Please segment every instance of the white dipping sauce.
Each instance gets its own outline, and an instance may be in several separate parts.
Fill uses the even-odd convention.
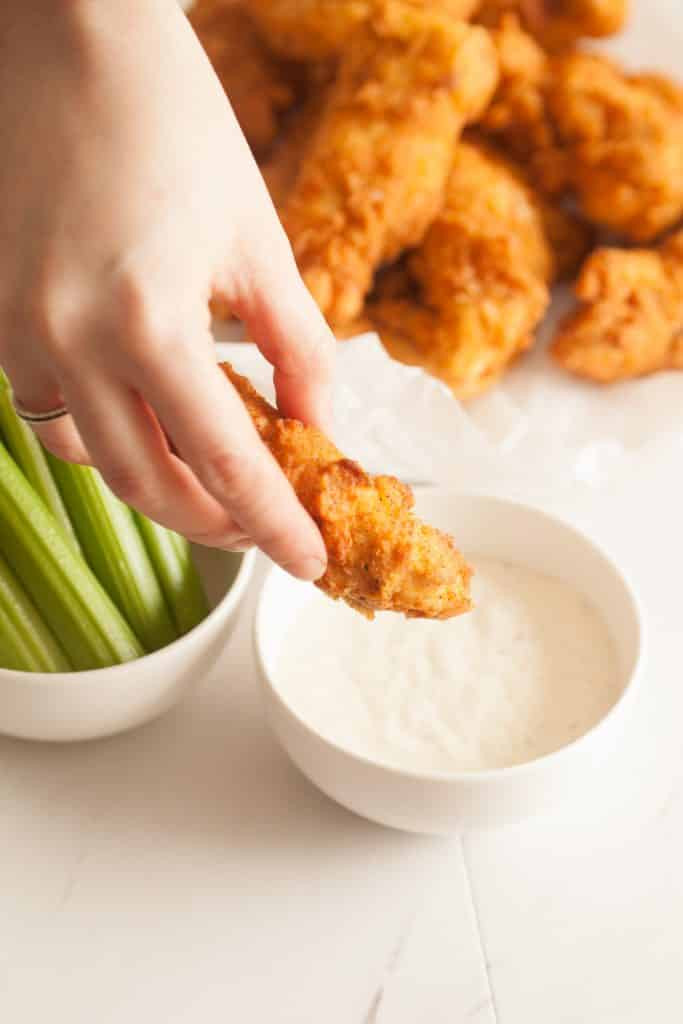
[[[526,568],[484,558],[474,560],[476,572],[473,582],[474,612],[445,622],[410,620],[384,612],[371,623],[344,606],[317,594],[304,606],[287,634],[277,669],[279,691],[301,718],[330,740],[372,760],[416,770],[473,771],[500,768],[526,762],[564,746],[596,724],[616,701],[622,689],[612,642],[607,627],[595,609],[569,585]]]

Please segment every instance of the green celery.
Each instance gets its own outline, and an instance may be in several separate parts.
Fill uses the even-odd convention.
[[[0,555],[0,667],[30,672],[68,672],[72,666],[30,598],[5,560]]]
[[[0,550],[56,636],[75,669],[93,669],[128,661],[142,655],[144,651],[134,633],[81,556],[76,554],[53,517],[12,459],[4,445],[0,442]]]
[[[137,525],[155,569],[179,634],[184,635],[201,622],[209,613],[209,606],[202,582],[193,560],[190,546],[186,539],[135,512]]]
[[[164,595],[147,550],[137,529],[132,511],[115,496],[96,469],[63,462],[48,454],[49,463],[87,561],[100,581],[149,652],[165,646],[178,637]]]
[[[31,428],[18,417],[12,403],[11,390],[7,376],[0,369],[0,428],[6,445],[13,458],[36,492],[42,499],[76,550],[80,550],[76,536],[58,489],[50,471],[43,448]]]

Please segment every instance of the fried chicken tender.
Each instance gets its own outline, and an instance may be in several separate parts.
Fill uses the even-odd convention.
[[[332,598],[342,600],[371,619],[376,611],[398,611],[409,617],[447,619],[470,610],[469,583],[471,571],[449,536],[421,522],[413,513],[413,496],[409,488],[393,477],[369,477],[358,464],[344,457],[322,432],[297,421],[284,419],[255,391],[249,382],[225,363],[221,366],[245,403],[258,432],[285,473],[300,500],[319,527],[328,552],[328,569],[317,585]]]
[[[534,160],[536,180],[547,192],[572,191],[587,219],[635,242],[647,243],[675,224],[683,214],[683,105],[679,87],[655,75],[626,75],[618,65],[604,57],[577,53],[554,61],[547,93],[548,112],[557,140],[556,146],[538,152]]]
[[[621,250],[604,248],[595,251],[586,263],[576,285],[576,295],[584,305],[565,320],[550,350],[557,362],[570,372],[603,384],[653,373],[665,369],[683,369],[683,231],[674,235],[657,249]]]
[[[624,27],[628,13],[628,0],[537,0],[484,0],[477,12],[477,20],[490,27],[497,27],[502,17],[511,13],[517,15],[527,30],[532,34],[549,50],[564,50],[583,37],[604,37],[613,35]]]
[[[195,0],[188,17],[227,94],[242,129],[251,147],[256,153],[264,151],[276,136],[280,114],[294,102],[296,91],[294,87],[292,69],[277,59],[267,50],[243,5],[229,0]]]
[[[386,0],[246,0],[249,11],[272,50],[287,57],[303,60],[318,60],[338,56],[343,53],[355,31],[383,6]],[[415,7],[430,8],[445,13],[458,20],[467,20],[475,10],[478,0],[404,0]]]
[[[617,63],[599,55],[577,52],[549,58],[515,22],[508,19],[493,33],[501,65],[501,84],[480,125],[483,131],[531,169],[533,180],[547,195],[573,195],[585,219],[634,242],[647,243],[676,224],[683,214],[683,88],[663,75],[643,73],[627,75]]]
[[[543,200],[534,192],[519,169],[486,146],[466,142],[458,147],[448,186],[446,204],[419,247],[407,260],[407,278],[402,270],[389,275],[380,286],[380,299],[369,307],[370,316],[389,353],[401,361],[421,366],[445,382],[460,400],[474,398],[492,385],[517,355],[532,344],[534,332],[549,303],[548,285],[564,267],[567,257],[557,257],[547,233],[546,220],[549,215]],[[553,212],[553,221],[563,216],[560,211]]]
[[[332,324],[344,325],[358,316],[378,265],[395,259],[403,249],[417,244],[441,207],[455,144],[467,119],[480,115],[492,95],[497,79],[496,53],[487,31],[396,0],[389,0],[381,13],[362,25],[344,55],[318,127],[295,185],[281,214],[304,280]]]

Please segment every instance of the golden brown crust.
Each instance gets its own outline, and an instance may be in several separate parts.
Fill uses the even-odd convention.
[[[679,85],[662,75],[643,73],[628,75],[617,63],[599,55],[575,52],[548,58],[513,20],[507,19],[493,34],[501,65],[501,84],[481,124],[482,130],[528,166],[537,185],[550,196],[573,195],[585,219],[637,243],[649,242],[676,224],[683,214],[683,91]]]
[[[325,59],[339,54],[356,28],[366,20],[369,15],[370,3],[366,0],[247,0],[247,6],[261,33],[275,52],[302,60],[316,60]]]
[[[406,260],[406,268],[387,276],[380,286],[381,296],[368,310],[389,353],[400,361],[420,365],[449,385],[458,398],[470,399],[493,385],[514,358],[532,343],[534,331],[549,303],[548,285],[561,267],[546,232],[547,207],[516,166],[480,143],[466,142],[459,145],[448,185],[446,204],[418,249]]]
[[[387,0],[246,0],[250,12],[273,51],[288,57],[303,60],[319,60],[342,55],[355,31],[384,5]],[[417,8],[429,8],[446,14],[458,20],[467,20],[476,8],[478,0],[404,0]]]
[[[526,165],[536,153],[555,145],[557,140],[547,107],[547,89],[550,79],[551,63],[548,55],[534,38],[523,28],[515,15],[507,15],[490,31],[499,59],[500,81],[492,102],[485,112],[479,126],[491,138]]]
[[[332,324],[345,325],[358,316],[378,265],[396,258],[404,248],[417,244],[440,208],[456,141],[467,119],[481,112],[491,95],[497,78],[497,62],[493,46],[485,30],[464,25],[447,17],[390,0],[382,12],[363,25],[346,52],[300,174],[281,215],[306,283]]]
[[[558,141],[557,146],[535,156],[536,180],[550,192],[567,187],[575,194],[586,218],[636,242],[648,242],[676,223],[683,213],[683,110],[680,103],[680,90],[672,82],[667,89],[661,76],[626,75],[618,65],[604,57],[588,54],[574,54],[554,60],[548,95],[548,109]]]
[[[328,552],[328,570],[317,586],[333,598],[342,600],[371,619],[376,611],[398,611],[409,617],[447,619],[470,609],[469,586],[471,571],[450,537],[422,523],[412,512],[413,496],[408,487],[392,477],[371,477],[354,462],[344,457],[324,434],[297,421],[283,419],[253,388],[245,378],[237,375],[226,362],[221,366],[243,399],[259,433],[289,479],[299,499],[319,527]]]
[[[276,136],[280,114],[294,102],[296,91],[294,87],[292,69],[272,55],[265,47],[243,5],[225,0],[195,0],[188,17],[229,98],[241,127],[250,145],[257,153],[265,150]]]
[[[561,326],[552,348],[553,357],[568,371],[603,384],[648,374],[664,369],[683,369],[683,232],[679,232],[657,249],[624,250],[597,249],[587,261],[577,281],[576,294],[583,307],[570,315]]]
[[[477,20],[490,27],[498,26],[502,17],[512,13],[519,18],[526,29],[538,39],[546,49],[555,51],[565,49],[584,37],[607,37],[619,32],[625,25],[628,13],[628,0],[537,0],[484,0],[477,12]]]

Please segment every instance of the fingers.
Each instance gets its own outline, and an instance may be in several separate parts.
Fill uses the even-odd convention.
[[[152,519],[198,543],[225,548],[234,548],[244,542],[244,532],[224,507],[203,488],[188,466],[172,452],[154,414],[134,391],[110,377],[96,373],[65,386],[67,403],[85,438],[94,462],[113,491],[124,501]]]
[[[277,235],[267,247],[260,246],[249,258],[249,291],[239,299],[238,314],[246,324],[251,337],[274,368],[274,380],[279,408],[283,415],[317,426],[330,433],[332,428],[333,382],[335,343],[334,336],[299,274],[287,240]]]
[[[57,370],[31,379],[31,387],[19,395],[22,402],[38,411],[65,404],[71,415],[41,427],[41,435],[57,455],[81,462],[89,455],[117,496],[149,517],[199,543],[242,550],[255,543],[292,574],[309,581],[323,575],[327,555],[319,531],[298,500],[284,474],[258,436],[246,408],[216,364],[211,336],[198,308],[191,315],[174,312],[169,326],[167,303],[147,303],[136,312],[121,305],[121,320],[113,328],[81,316],[72,330],[49,344]],[[182,341],[167,341],[181,333]],[[181,332],[178,323],[190,324]]]
[[[71,415],[69,415],[49,423],[41,424],[31,424],[34,431],[46,448],[59,459],[68,462],[83,465],[92,465],[92,459]]]
[[[244,405],[215,362],[209,335],[193,348],[178,346],[177,350],[158,363],[154,360],[142,374],[139,387],[157,414],[183,460],[189,465],[205,488],[224,508],[229,509],[245,538],[249,538],[284,568],[299,578],[310,580],[322,576],[326,563],[326,553],[319,531],[298,501],[288,481],[258,436]]]
[[[26,348],[23,357],[3,352],[3,365],[11,384],[14,398],[23,410],[37,413],[50,411],[64,405],[64,398],[61,387],[54,374],[43,365],[31,349]],[[89,465],[90,456],[71,416],[66,416],[48,423],[31,425],[37,436],[52,453],[65,461]]]

